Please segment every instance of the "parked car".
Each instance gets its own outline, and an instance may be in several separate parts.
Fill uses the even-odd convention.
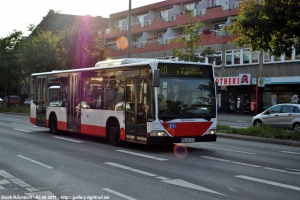
[[[0,98],[0,104],[3,104],[3,100],[4,99]]]
[[[20,106],[21,104],[21,98],[18,96],[12,96],[14,95],[10,96],[10,105],[13,106]],[[8,97],[7,96],[2,100],[4,100],[4,104],[7,104],[8,102]]]
[[[29,108],[31,101],[31,99],[30,98],[26,98],[24,102],[24,106],[28,106]]]
[[[290,104],[286,103],[288,104],[278,104],[273,106],[269,108],[263,112],[253,117],[252,122],[253,126],[269,125],[270,126],[274,127],[291,129],[300,131],[300,104]]]

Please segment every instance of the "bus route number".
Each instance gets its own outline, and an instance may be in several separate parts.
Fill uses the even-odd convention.
[[[163,74],[167,74],[167,68],[169,67],[165,66],[161,66],[160,68],[160,72]]]

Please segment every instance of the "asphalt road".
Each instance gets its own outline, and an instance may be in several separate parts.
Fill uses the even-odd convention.
[[[138,199],[240,199],[299,199],[300,193],[300,148],[295,146],[272,144],[224,138],[218,138],[217,142],[188,144],[184,147],[180,146],[174,151],[167,147],[148,148],[142,145],[126,144],[121,147],[113,147],[103,139],[87,136],[64,133],[58,136],[51,135],[47,129],[36,127],[30,124],[28,116],[0,114],[0,195],[2,199],[9,198],[14,196],[23,198],[34,197],[41,199],[89,199]]]

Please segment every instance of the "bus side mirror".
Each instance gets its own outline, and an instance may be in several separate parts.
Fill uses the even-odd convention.
[[[153,87],[159,87],[160,85],[160,70],[158,69],[154,69],[153,72],[152,77]]]

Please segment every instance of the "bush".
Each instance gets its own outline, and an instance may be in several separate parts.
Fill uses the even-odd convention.
[[[228,126],[222,125],[217,125],[217,131],[220,132],[228,133],[233,134],[238,134],[242,135],[255,136],[270,138],[284,139],[293,140],[299,140],[300,142],[300,135],[299,131],[292,131],[283,129],[275,128],[269,126],[253,127],[252,126],[247,128],[232,128]]]
[[[8,105],[0,104],[0,112],[9,112],[18,113],[22,113],[29,114],[30,112],[30,108],[28,107],[20,106],[18,107],[12,106],[9,108],[6,106]]]

